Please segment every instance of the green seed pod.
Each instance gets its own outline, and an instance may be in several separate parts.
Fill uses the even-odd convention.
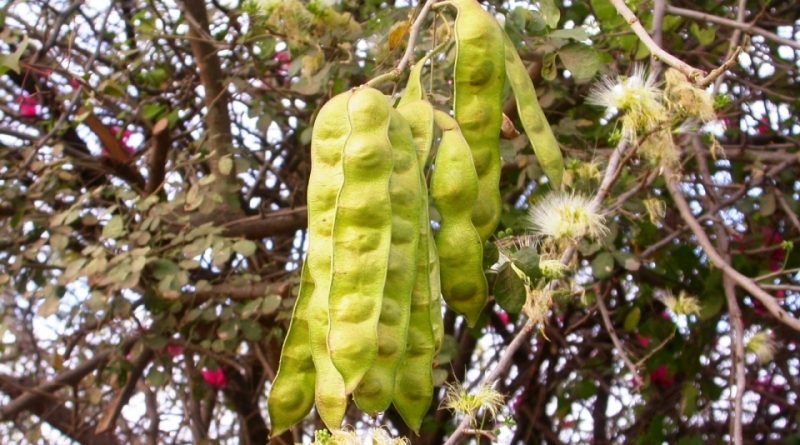
[[[314,403],[314,387],[316,376],[309,340],[309,331],[307,313],[308,305],[315,286],[304,264],[301,276],[301,282],[291,321],[282,349],[278,370],[272,384],[268,401],[268,410],[270,418],[273,436],[278,436],[303,419],[310,411]]]
[[[422,421],[430,406],[433,395],[432,364],[436,348],[431,317],[435,314],[432,309],[431,278],[430,264],[432,249],[436,249],[433,242],[428,209],[428,194],[423,166],[432,145],[433,133],[433,108],[425,101],[415,101],[399,107],[398,112],[418,125],[411,125],[419,161],[418,180],[421,191],[421,210],[418,223],[419,243],[415,260],[416,275],[411,300],[410,316],[406,354],[397,370],[393,404],[407,425],[417,433]],[[436,315],[441,323],[440,307],[437,303],[439,311]]]
[[[364,411],[372,414],[387,410],[392,401],[397,368],[406,350],[406,339],[408,335],[412,293],[415,284],[417,271],[415,265],[420,236],[419,225],[422,213],[422,197],[420,183],[420,170],[417,158],[417,151],[410,127],[401,114],[392,110],[389,132],[393,156],[393,170],[389,184],[392,216],[390,257],[378,329],[378,354],[374,364],[366,373],[354,393],[354,402]]]
[[[515,97],[518,113],[524,129],[531,143],[541,168],[550,180],[554,189],[560,189],[564,171],[564,165],[561,152],[557,141],[538,101],[535,89],[527,69],[521,60],[513,44],[505,33],[503,33],[506,74]]]
[[[416,100],[397,107],[397,111],[403,116],[410,126],[417,155],[420,171],[424,173],[424,168],[429,156],[434,136],[434,125],[433,108],[429,102],[425,100]]]
[[[493,17],[481,7],[477,0],[451,0],[459,11],[455,23],[456,47],[456,57],[454,73],[454,108],[455,118],[470,148],[479,182],[478,198],[472,214],[472,221],[483,242],[490,238],[498,224],[502,207],[499,185],[501,166],[499,139],[502,122],[502,106],[505,71],[502,31]]]
[[[474,326],[488,299],[488,289],[482,265],[483,257],[483,244],[470,216],[470,211],[478,197],[478,179],[475,168],[469,155],[469,146],[459,130],[457,123],[444,112],[435,111],[435,121],[443,133],[436,157],[434,170],[431,180],[431,196],[442,219],[440,229],[435,238],[440,262],[441,291],[447,304],[456,311],[464,315],[469,326]]]
[[[429,280],[431,292],[430,315],[432,330],[434,338],[434,347],[436,353],[440,350],[444,339],[444,327],[442,313],[442,300],[440,270],[439,256],[437,250],[433,233],[429,228],[428,232],[429,258]]]
[[[342,154],[342,169],[344,181],[338,195],[333,233],[332,278],[328,302],[330,324],[327,338],[331,360],[344,379],[346,392],[350,394],[357,386],[378,355],[378,325],[389,262],[392,233],[392,209],[389,192],[389,183],[393,165],[392,146],[388,135],[392,109],[384,95],[374,88],[362,87],[354,91],[347,105],[347,114],[351,130]]]
[[[311,145],[312,166],[309,180],[308,193],[309,248],[305,267],[315,285],[308,304],[309,339],[313,362],[316,370],[315,397],[317,411],[325,424],[330,428],[339,428],[344,417],[347,405],[347,394],[342,376],[334,366],[329,355],[327,337],[329,321],[328,302],[332,280],[332,241],[339,193],[343,186],[342,153],[352,132],[347,114],[348,104],[354,92],[350,91],[336,96],[326,103],[320,111],[314,124]]]

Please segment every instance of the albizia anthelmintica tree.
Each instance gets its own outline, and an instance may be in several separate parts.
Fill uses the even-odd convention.
[[[798,439],[800,364],[800,4],[751,0],[695,1],[537,0],[535,1],[10,0],[0,9],[0,441],[5,443],[792,443]],[[402,282],[385,259],[319,243],[314,234],[334,230],[313,210],[334,201],[339,228],[354,221],[386,229],[406,188],[394,181],[358,191],[358,172],[376,179],[385,168],[348,168],[348,150],[368,125],[379,135],[360,147],[387,149],[370,166],[398,166],[406,121],[421,120],[431,131],[432,153],[412,163],[424,245],[451,242],[430,257],[446,303],[435,288],[423,303],[433,307],[422,325],[440,335],[415,375],[433,385],[419,404],[397,401],[416,385],[394,385],[394,403],[372,416],[353,387],[375,359],[375,329],[384,329],[372,310],[372,330],[354,330],[348,342],[366,352],[341,358],[341,267],[350,267],[364,282]],[[272,431],[281,414],[270,407],[294,403],[285,393],[270,401],[290,320],[299,363],[280,374],[297,385],[300,417]],[[312,310],[320,323],[304,323],[294,310],[305,255],[309,261]],[[453,280],[474,279],[473,306],[459,305]],[[408,351],[417,337],[376,331]],[[393,110],[400,97],[424,101],[403,113]],[[361,243],[395,247],[387,232]],[[314,176],[326,161],[345,168]],[[316,142],[340,134],[353,137],[328,145]],[[377,301],[401,292],[387,285]],[[338,153],[333,160],[318,156],[327,147]]]

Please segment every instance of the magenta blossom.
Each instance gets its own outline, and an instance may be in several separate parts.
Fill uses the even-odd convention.
[[[127,129],[123,131],[117,126],[112,127],[112,131],[116,137],[120,139],[122,146],[125,150],[131,156],[135,154],[135,150],[129,145],[129,140],[132,135],[131,131]]]
[[[38,109],[39,101],[37,97],[29,95],[26,93],[19,97],[18,97],[16,101],[19,105],[19,113],[22,118],[36,118],[38,114]]]
[[[172,358],[179,356],[183,354],[183,346],[182,346],[178,344],[168,344],[165,349],[168,355],[169,354]]]
[[[222,368],[218,368],[215,370],[211,370],[205,369],[201,371],[202,377],[207,384],[211,387],[215,389],[225,389],[227,386],[227,378]]]
[[[667,389],[673,386],[674,382],[673,378],[670,374],[668,370],[666,365],[663,365],[653,371],[650,376],[651,383],[655,384],[663,389]]]

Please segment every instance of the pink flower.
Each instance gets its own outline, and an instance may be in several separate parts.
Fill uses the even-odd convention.
[[[122,146],[125,150],[131,156],[135,154],[135,150],[129,145],[129,140],[132,135],[132,131],[125,129],[127,130],[122,131],[118,126],[112,127],[112,131],[116,137],[120,139]]]
[[[636,340],[641,347],[644,348],[648,348],[648,347],[650,343],[650,339],[641,335],[637,335]]]
[[[222,368],[218,368],[215,370],[211,370],[205,369],[201,371],[202,377],[209,386],[215,389],[225,389],[227,385],[227,379],[225,374]]]
[[[29,95],[25,93],[16,99],[16,101],[19,105],[19,113],[22,118],[36,118],[38,114],[38,108],[39,102],[38,97]]]
[[[169,354],[172,358],[179,356],[183,354],[183,346],[176,344],[168,344],[165,349],[168,355]]]
[[[769,133],[771,125],[770,126],[770,121],[768,118],[764,117],[759,121],[759,125],[757,127],[757,131],[759,135],[764,135],[768,133]]]
[[[503,311],[498,312],[498,317],[500,321],[504,326],[508,326],[510,323],[510,319],[507,313]]]
[[[274,56],[274,60],[280,63],[279,70],[278,74],[282,76],[288,75],[289,70],[291,62],[291,54],[287,51],[280,51]]]
[[[523,393],[516,397],[515,397],[511,403],[511,412],[514,413],[518,411],[523,404],[525,400],[525,394],[523,391]]]
[[[69,81],[69,85],[74,89],[76,89],[80,87],[80,83],[77,79],[73,78],[72,77]]]
[[[767,317],[769,314],[765,307],[760,301],[756,300],[754,301],[753,302],[753,310],[756,315],[763,317]]]
[[[663,389],[667,389],[671,387],[674,383],[674,379],[670,375],[666,365],[662,365],[651,373],[650,377],[651,383],[655,384]]]

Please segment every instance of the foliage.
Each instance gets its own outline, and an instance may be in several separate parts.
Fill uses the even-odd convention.
[[[11,0],[0,12],[0,438],[11,443],[266,442],[270,432],[266,404],[299,283],[298,268],[306,247],[305,212],[311,129],[320,106],[333,96],[390,71],[402,57],[419,7],[395,1],[126,1],[109,3]],[[421,444],[441,444],[464,416],[444,409],[459,404],[443,388],[458,388],[467,403],[483,391],[497,391],[506,403],[496,414],[485,405],[468,438],[503,443],[731,443],[735,385],[744,378],[742,436],[753,441],[788,441],[799,438],[797,334],[751,291],[728,281],[734,268],[790,316],[799,317],[800,184],[797,179],[799,115],[797,96],[799,7],[794,2],[672,1],[660,17],[652,2],[625,1],[662,48],[693,67],[709,72],[726,61],[739,43],[744,49],[724,76],[704,87],[655,59],[610,0],[481,2],[501,20],[535,83],[539,101],[565,155],[564,200],[585,197],[573,220],[592,220],[591,238],[570,232],[553,240],[554,211],[529,213],[552,202],[547,179],[526,136],[512,131],[501,141],[503,210],[498,228],[485,246],[484,265],[492,299],[471,328],[449,308],[444,314],[446,334],[434,368],[435,399],[417,437],[392,410],[375,420],[350,411],[345,421],[358,433],[380,422],[391,434]],[[423,71],[423,84],[437,110],[451,110],[453,48],[444,48]],[[453,11],[437,6],[425,17],[413,51],[415,61],[452,34]],[[527,334],[492,389],[482,385],[519,332]],[[320,424],[313,415],[277,441],[311,443]],[[746,6],[740,22],[750,25],[741,37],[730,25],[712,24],[691,15],[692,10],[735,21],[739,3]],[[515,127],[522,128],[508,86],[504,110]],[[588,208],[610,171],[613,179],[597,208]],[[380,89],[397,97],[405,84],[405,74]],[[688,223],[692,214],[710,242],[704,244]],[[637,86],[638,96],[614,95],[623,84]],[[709,246],[732,268],[714,266]],[[608,169],[609,161],[623,148],[619,168]],[[576,252],[564,266],[560,261],[565,251]],[[681,211],[681,197],[688,201],[689,215]],[[540,323],[528,333],[529,317]]]

